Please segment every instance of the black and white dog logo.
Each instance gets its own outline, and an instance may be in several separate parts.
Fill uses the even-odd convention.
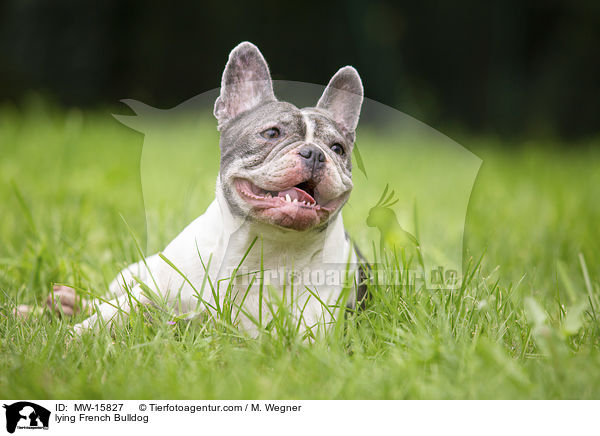
[[[16,428],[23,429],[48,429],[50,416],[51,412],[45,408],[34,403],[22,401],[7,405],[2,405],[6,410],[6,428],[9,433],[14,433]]]

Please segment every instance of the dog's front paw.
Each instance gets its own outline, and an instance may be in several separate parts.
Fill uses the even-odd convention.
[[[79,323],[76,324],[71,327],[71,330],[74,337],[80,337],[86,332],[93,331],[99,328],[101,325],[98,318],[98,314],[93,314],[93,315]]]
[[[81,323],[74,325],[72,328],[72,333],[74,337],[81,337],[84,331],[88,330],[88,327],[83,324],[85,323]]]
[[[49,309],[60,316],[64,315],[70,317],[84,310],[86,310],[89,305],[87,301],[78,296],[75,289],[61,285],[54,285],[52,291],[46,300],[46,304]]]

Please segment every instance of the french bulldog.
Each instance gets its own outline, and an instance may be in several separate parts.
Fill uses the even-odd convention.
[[[122,270],[108,288],[113,300],[96,305],[95,313],[73,328],[78,334],[95,326],[115,323],[130,310],[131,301],[154,305],[157,295],[179,313],[194,315],[214,312],[230,297],[238,311],[235,322],[245,331],[255,335],[272,315],[273,302],[290,302],[293,319],[301,324],[303,331],[325,330],[336,316],[336,309],[359,304],[365,292],[359,256],[344,229],[341,211],[353,188],[351,158],[363,97],[363,86],[357,71],[351,66],[342,67],[332,78],[315,106],[301,109],[290,103],[278,100],[275,96],[268,66],[258,48],[249,42],[243,42],[231,51],[222,78],[220,94],[213,107],[220,135],[220,169],[216,184],[216,197],[205,212],[180,233],[164,250]],[[68,288],[57,289],[58,302],[69,312],[69,302],[74,300]]]

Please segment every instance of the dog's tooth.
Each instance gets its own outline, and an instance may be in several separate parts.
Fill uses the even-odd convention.
[[[297,203],[298,201],[296,198],[292,200],[292,203]]]
[[[267,198],[271,198],[271,196],[272,198],[271,193],[267,192],[268,193],[264,196]]]
[[[285,199],[287,202],[291,202],[291,198],[289,194],[286,194]]]

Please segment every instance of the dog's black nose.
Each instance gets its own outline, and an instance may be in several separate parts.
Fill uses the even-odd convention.
[[[322,150],[318,147],[314,145],[306,145],[302,147],[298,152],[301,157],[305,159],[305,164],[314,171],[315,170],[323,166],[323,164],[325,161],[325,156]]]

